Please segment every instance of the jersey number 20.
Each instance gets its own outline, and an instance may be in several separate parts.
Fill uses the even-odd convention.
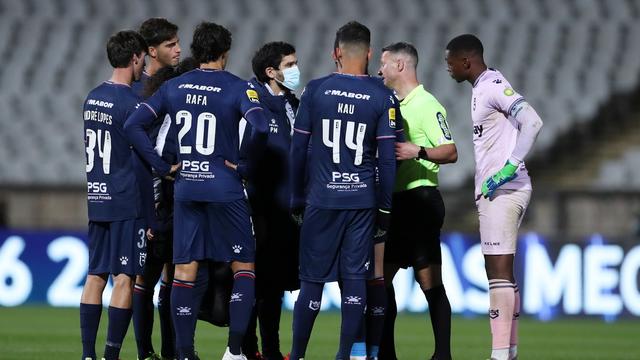
[[[215,145],[216,125],[216,119],[215,115],[209,112],[204,112],[197,116],[195,143],[195,148],[197,152],[203,155],[209,155],[213,154]],[[176,113],[176,124],[182,126],[178,134],[178,140],[180,152],[182,154],[192,154],[192,146],[188,145],[183,145],[183,138],[192,129],[192,115],[189,111],[181,110]]]

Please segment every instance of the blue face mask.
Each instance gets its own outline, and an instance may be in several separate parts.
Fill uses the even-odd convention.
[[[300,83],[300,71],[297,65],[292,66],[292,67],[282,70],[284,81],[275,80],[290,90],[295,90],[299,87]]]

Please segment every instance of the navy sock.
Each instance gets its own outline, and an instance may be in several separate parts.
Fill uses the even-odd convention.
[[[80,303],[80,318],[81,336],[83,348],[83,359],[87,358],[95,359],[96,357],[95,346],[98,328],[102,312],[102,304],[88,304]]]
[[[132,314],[132,309],[123,309],[110,306],[108,309],[108,315],[109,321],[107,335],[107,340],[105,348],[104,357],[107,360],[117,360],[119,356],[120,350],[131,320]]]
[[[306,350],[310,337],[314,322],[319,312],[321,304],[322,294],[324,283],[318,283],[301,280],[301,286],[298,298],[294,306],[293,323],[293,342],[290,357],[291,360],[297,360],[305,356]]]
[[[446,360],[451,358],[450,344],[451,326],[451,308],[443,284],[430,289],[424,290],[424,293],[429,307],[429,311],[435,342],[435,352],[434,354],[437,359],[442,359]]]
[[[384,326],[385,314],[387,302],[387,296],[384,277],[380,277],[370,281],[367,284],[367,309],[366,324],[367,352],[370,357],[377,357]]]
[[[352,346],[356,338],[359,329],[362,325],[364,318],[364,313],[367,299],[366,284],[366,280],[360,280],[344,279],[343,282],[341,310],[342,316],[339,351],[339,359],[345,360],[349,359]]]
[[[397,317],[397,307],[395,299],[395,293],[393,285],[386,287],[387,299],[386,313],[384,321],[383,335],[381,340],[378,357],[381,359],[389,360],[393,360],[397,359],[395,348],[394,334],[396,315]]]
[[[234,273],[234,281],[229,308],[230,320],[228,344],[230,352],[235,355],[241,354],[241,346],[252,314],[255,301],[255,275],[254,271],[246,270],[242,270]]]
[[[190,359],[194,357],[194,341],[195,325],[197,314],[195,307],[194,297],[195,293],[195,283],[191,282],[174,279],[171,292],[171,306],[173,323],[175,328],[176,340],[176,349],[181,359],[186,358]]]
[[[171,299],[171,290],[172,288],[170,283],[168,284],[162,281],[160,287],[158,303],[158,310],[160,319],[161,341],[161,356],[168,358],[173,358],[175,355],[175,335],[171,315],[171,307],[170,303]]]
[[[138,353],[138,358],[143,359],[149,356],[154,351],[151,338],[154,319],[153,288],[148,288],[139,284],[135,284],[133,294],[133,302],[132,306],[133,310],[133,314],[132,318]]]

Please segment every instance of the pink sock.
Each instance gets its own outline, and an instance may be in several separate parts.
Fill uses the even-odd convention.
[[[514,284],[507,280],[493,279],[489,281],[490,305],[489,313],[492,338],[492,349],[508,349],[510,345],[511,330],[511,326],[513,318],[515,301],[514,292]]]
[[[520,293],[517,284],[515,284],[514,295],[514,311],[513,315],[511,328],[510,347],[517,346],[518,342],[518,327],[520,312]]]

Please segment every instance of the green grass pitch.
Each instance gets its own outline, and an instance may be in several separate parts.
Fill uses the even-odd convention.
[[[523,317],[520,327],[520,359],[640,359],[640,319],[624,320],[612,323],[604,323],[601,319],[567,318],[550,322],[541,322]],[[0,359],[7,360],[30,359],[80,359],[81,351],[78,310],[43,307],[18,307],[14,308],[0,308]],[[452,346],[454,359],[486,359],[489,355],[490,342],[488,321],[485,317],[465,318],[456,316],[453,321]],[[397,321],[396,340],[398,357],[402,360],[427,359],[433,350],[431,330],[426,314],[416,315],[400,314]],[[319,314],[313,333],[306,360],[325,360],[334,358],[337,347],[340,317],[338,311]],[[196,347],[202,359],[221,359],[225,347],[227,329],[217,328],[199,321],[196,334]],[[284,312],[281,324],[282,350],[287,352],[291,344],[291,312]],[[136,359],[135,344],[132,327],[130,326],[121,355],[122,360]],[[102,354],[106,333],[106,309],[103,313],[97,346],[98,354]],[[157,314],[153,341],[157,351],[160,346]]]

